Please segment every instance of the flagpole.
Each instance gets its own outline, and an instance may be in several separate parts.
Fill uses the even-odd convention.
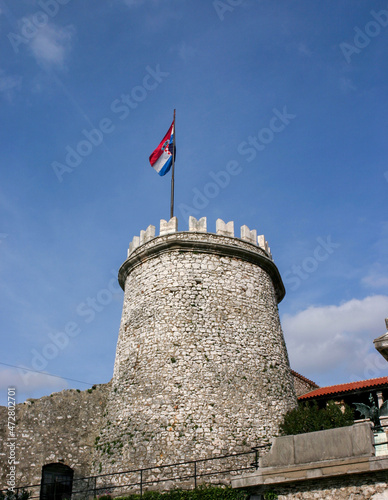
[[[174,116],[173,121],[174,125],[173,130],[173,146],[172,165],[172,169],[171,188],[171,194],[170,215],[170,219],[175,216],[174,215],[174,183],[175,163],[175,121],[176,111],[174,108]]]

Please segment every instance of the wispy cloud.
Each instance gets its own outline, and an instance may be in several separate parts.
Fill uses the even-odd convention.
[[[387,287],[388,289],[388,264],[386,256],[386,250],[388,246],[388,222],[383,221],[380,225],[380,233],[371,247],[371,252],[373,255],[373,262],[366,269],[364,276],[361,280],[361,284],[370,289],[375,289],[381,293],[381,289]]]
[[[71,49],[75,33],[75,28],[72,26],[68,26],[64,28],[57,26],[53,24],[49,24],[40,30],[33,39],[30,44],[31,51],[38,64],[45,66],[54,66],[59,69],[64,69]]]
[[[366,276],[361,280],[362,284],[369,288],[373,288],[380,289],[388,286],[388,276],[385,270],[381,264],[375,264],[367,276]]]
[[[17,402],[22,402],[29,397],[38,397],[45,393],[56,392],[68,388],[68,382],[60,377],[53,377],[48,374],[35,372],[25,371],[23,369],[11,368],[7,368],[3,369],[0,369],[0,391],[6,395],[8,387],[15,387],[17,394]]]
[[[382,334],[384,329],[384,319],[387,315],[388,309],[388,296],[377,295],[364,298],[363,300],[353,299],[340,305],[331,305],[319,307],[311,307],[294,315],[284,314],[282,321],[292,366],[299,372],[318,377],[320,373],[324,374],[331,370],[341,367],[349,373],[359,373],[362,379],[364,374],[365,359],[369,352],[374,352],[373,339]]]

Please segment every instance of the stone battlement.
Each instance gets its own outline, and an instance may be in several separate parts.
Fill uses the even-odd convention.
[[[264,235],[257,235],[257,230],[250,230],[248,226],[244,225],[240,229],[240,239],[258,246],[265,251],[268,256],[272,258],[268,243],[265,239]],[[155,226],[149,225],[146,230],[141,230],[140,236],[134,236],[129,246],[127,257],[129,257],[134,250],[140,246],[156,237],[155,230]],[[178,220],[176,216],[167,221],[161,218],[160,223],[159,236],[165,236],[165,235],[178,232]],[[215,234],[234,238],[234,222],[230,220],[227,224],[221,219],[217,219],[216,224],[216,232]],[[190,215],[188,232],[207,233],[207,218],[203,217],[198,220],[194,217]]]

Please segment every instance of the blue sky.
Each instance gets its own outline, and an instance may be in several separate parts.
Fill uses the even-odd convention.
[[[9,385],[17,387],[19,401],[71,387],[83,389],[111,379],[123,297],[115,279],[132,237],[151,224],[158,227],[160,218],[169,218],[170,175],[160,178],[148,165],[148,157],[170,126],[174,107],[177,111],[176,213],[180,230],[187,230],[187,215],[207,216],[209,230],[214,232],[216,219],[234,220],[236,236],[243,223],[266,236],[288,292],[279,309],[292,367],[321,386],[387,375],[387,362],[374,350],[372,340],[385,332],[384,318],[388,316],[387,205],[388,3],[380,1],[252,0],[82,0],[0,0],[0,152],[1,170],[0,269],[1,339],[0,392],[3,405]]]

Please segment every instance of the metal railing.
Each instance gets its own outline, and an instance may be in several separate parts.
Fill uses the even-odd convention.
[[[235,453],[214,457],[143,468],[126,470],[118,472],[101,474],[73,479],[73,486],[71,496],[71,500],[81,500],[100,496],[104,494],[115,496],[138,493],[141,497],[145,491],[163,483],[165,487],[157,489],[166,490],[174,488],[189,489],[197,488],[199,484],[230,484],[230,475],[236,475],[244,471],[257,470],[259,466],[259,459],[261,451],[271,446],[269,443],[252,448],[248,452]],[[41,483],[37,484],[27,485],[15,488],[16,495],[23,490],[32,492],[29,500],[41,498]],[[45,487],[53,485],[54,495],[56,486],[68,480],[64,480],[51,483],[44,483]],[[5,494],[8,490],[2,490]]]

